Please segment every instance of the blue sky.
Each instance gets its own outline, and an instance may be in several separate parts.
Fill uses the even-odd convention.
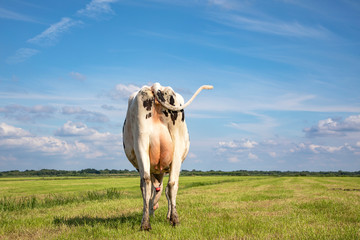
[[[265,170],[360,171],[360,23],[360,2],[353,0],[324,1],[276,0],[270,1],[196,0],[192,1],[162,0],[135,1],[105,0],[53,1],[13,0],[0,2],[0,171],[50,168],[75,170],[87,168],[108,169],[133,169],[123,153],[121,131],[126,112],[128,96],[142,86],[158,82],[165,86],[170,86],[187,100],[203,84],[213,84],[214,90],[202,92],[185,111],[191,142],[190,152],[183,165],[182,169],[221,170]]]

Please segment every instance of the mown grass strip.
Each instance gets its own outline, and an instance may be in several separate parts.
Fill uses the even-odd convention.
[[[264,179],[262,178],[252,178],[248,179],[240,178],[232,178],[230,179],[217,180],[209,181],[203,181],[187,183],[183,186],[182,187],[180,183],[180,189],[186,189],[196,187],[206,186],[211,185],[216,185],[226,183],[240,182],[243,181],[255,180]]]
[[[79,203],[87,201],[106,200],[125,198],[131,196],[128,192],[120,191],[114,188],[110,188],[105,190],[97,191],[89,191],[81,193],[77,195],[69,195],[55,194],[51,194],[43,198],[38,197],[34,196],[30,196],[18,198],[10,197],[2,197],[0,200],[0,211],[16,211],[26,209],[42,208],[51,207],[69,204],[74,203]]]

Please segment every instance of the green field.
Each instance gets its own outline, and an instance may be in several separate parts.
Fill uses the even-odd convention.
[[[0,239],[360,239],[360,178],[354,177],[246,177],[204,176],[202,177],[180,177],[180,185],[177,201],[177,208],[181,222],[180,226],[174,228],[166,221],[167,203],[164,192],[160,202],[160,207],[151,219],[152,230],[148,232],[139,231],[142,215],[142,199],[139,187],[139,178],[131,177],[105,177],[33,178],[0,178]]]

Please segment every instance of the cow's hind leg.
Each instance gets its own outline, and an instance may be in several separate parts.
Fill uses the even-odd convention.
[[[150,176],[146,176],[142,177],[141,175],[140,186],[143,198],[143,216],[141,224],[141,230],[151,230],[150,219],[149,213],[150,207],[151,205],[152,207],[151,200],[151,181]]]
[[[135,145],[135,151],[138,162],[140,177],[141,184],[140,185],[143,198],[143,216],[141,224],[141,230],[151,230],[150,219],[150,205],[152,208],[152,191],[154,190],[152,187],[150,171],[150,162],[149,157],[146,150],[146,146],[150,146],[146,138],[138,141]]]
[[[163,179],[164,173],[160,173],[162,174],[152,174],[152,178],[153,188],[155,190],[153,196],[153,207],[154,208],[150,209],[152,214],[154,214],[155,210],[159,207],[158,202],[161,196],[163,188]]]
[[[176,208],[176,199],[179,183],[180,166],[181,162],[174,161],[172,164],[172,168],[170,173],[169,180],[168,184],[166,188],[166,194],[168,201],[168,205],[169,209],[168,210],[167,219],[169,219],[171,224],[174,226],[178,225],[180,223]]]

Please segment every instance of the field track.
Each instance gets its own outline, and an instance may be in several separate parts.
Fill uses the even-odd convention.
[[[0,239],[360,239],[360,177],[254,177],[204,176],[202,177],[180,177],[180,186],[177,201],[177,208],[181,222],[180,226],[174,228],[166,221],[167,203],[164,192],[160,201],[159,208],[151,219],[152,230],[148,232],[139,231],[142,214],[142,200],[138,177],[114,177],[22,178],[0,178]]]

